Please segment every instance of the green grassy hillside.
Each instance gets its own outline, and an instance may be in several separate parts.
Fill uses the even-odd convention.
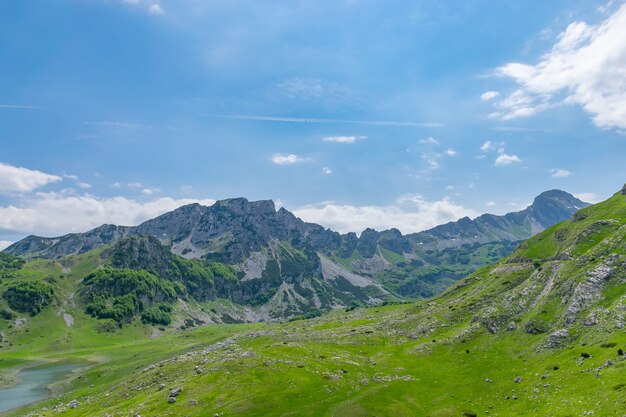
[[[312,320],[241,326],[205,326],[194,330],[166,333],[151,341],[147,336],[152,327],[135,322],[108,336],[85,324],[85,331],[67,327],[50,306],[41,311],[42,328],[31,322],[29,334],[13,335],[13,348],[2,356],[5,369],[31,357],[93,358],[101,361],[71,381],[66,394],[6,415],[51,415],[84,416],[100,415],[183,416],[395,416],[623,416],[626,409],[626,220],[626,195],[617,194],[608,200],[580,211],[572,220],[553,227],[522,244],[511,256],[474,273],[435,298],[410,304],[339,310]],[[27,279],[45,279],[31,268]],[[61,342],[52,339],[62,331],[68,334]],[[74,408],[67,406],[74,398],[80,404]]]

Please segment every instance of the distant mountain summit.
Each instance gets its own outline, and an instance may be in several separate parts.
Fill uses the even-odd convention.
[[[517,241],[527,239],[553,225],[568,219],[577,211],[590,205],[562,190],[550,190],[542,193],[534,199],[533,203],[524,210],[503,215],[484,214],[473,220],[465,217],[455,222],[451,222],[410,236],[424,243],[428,242],[433,238],[437,240],[438,247],[457,246],[467,243],[484,243],[499,240]]]
[[[164,274],[150,265],[171,265],[178,258],[193,259],[226,264],[234,271],[237,283],[228,282],[228,291],[216,289],[211,294],[215,297],[227,296],[237,303],[272,303],[270,318],[358,303],[372,303],[387,299],[429,296],[441,291],[455,281],[479,268],[509,255],[520,242],[556,223],[569,219],[578,210],[589,205],[563,191],[553,190],[540,194],[530,206],[521,211],[500,216],[486,214],[474,219],[465,218],[418,233],[404,235],[396,229],[381,231],[367,229],[358,236],[354,233],[340,234],[317,224],[304,222],[284,208],[277,210],[271,200],[249,202],[246,198],[225,199],[207,207],[197,204],[187,205],[133,227],[104,225],[84,233],[75,233],[53,238],[30,236],[10,246],[5,252],[22,257],[56,259],[85,253],[106,245],[114,244],[118,254],[128,247],[136,257],[134,262],[122,264],[126,268],[149,270],[160,276]],[[150,236],[176,258],[165,257],[163,251],[135,239],[125,244],[126,238]],[[141,252],[137,250],[138,241],[143,243]]]

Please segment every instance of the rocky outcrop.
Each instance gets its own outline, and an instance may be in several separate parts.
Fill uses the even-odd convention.
[[[606,279],[612,273],[612,268],[604,264],[602,264],[587,273],[585,279],[577,286],[565,312],[564,323],[568,326],[573,324],[580,312],[591,305],[595,301],[599,300]]]

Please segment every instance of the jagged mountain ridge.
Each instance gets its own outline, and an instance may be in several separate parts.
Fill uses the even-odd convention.
[[[484,243],[496,240],[524,240],[538,233],[555,224],[568,219],[577,211],[590,205],[565,192],[558,190],[549,190],[536,197],[531,205],[521,211],[509,213],[501,216],[490,214],[484,214],[473,220],[467,217],[435,227],[429,230],[408,236],[411,240],[427,244],[435,238],[438,248],[453,246],[458,246],[464,243]]]
[[[82,253],[134,236],[151,236],[168,246],[172,253],[188,259],[203,259],[227,264],[233,268],[240,283],[253,282],[279,305],[281,300],[288,300],[289,311],[306,311],[314,305],[303,300],[314,298],[316,308],[327,308],[331,304],[318,302],[320,298],[339,299],[334,295],[336,290],[344,294],[341,306],[347,301],[369,303],[388,298],[430,296],[444,289],[458,279],[489,263],[509,254],[520,241],[557,222],[570,218],[573,213],[587,204],[562,191],[554,190],[540,194],[526,210],[501,216],[484,215],[474,220],[465,218],[418,234],[402,235],[396,228],[380,232],[367,228],[359,237],[355,233],[341,234],[316,224],[304,222],[283,208],[276,210],[273,201],[250,202],[243,198],[222,200],[208,207],[193,203],[147,221],[135,227],[104,225],[83,234],[72,234],[54,238],[30,236],[6,249],[8,253],[25,257],[59,258]],[[306,281],[306,289],[299,284]]]
[[[282,241],[306,240],[317,249],[340,247],[341,235],[316,224],[305,223],[283,208],[276,211],[274,204],[271,200],[249,202],[246,198],[235,198],[220,201],[211,206],[204,206],[197,204],[186,205],[136,226],[119,226],[107,224],[84,233],[75,233],[53,238],[29,236],[4,250],[8,253],[19,256],[55,259],[65,256],[80,254],[104,245],[112,243],[129,236],[154,236],[163,243],[171,245],[172,252],[187,258],[222,258],[232,263],[240,262],[251,253],[258,250],[273,240]]]
[[[588,204],[559,189],[541,193],[527,209],[501,216],[485,214],[473,220],[467,217],[421,232],[405,235],[394,229],[379,232],[372,229],[365,229],[359,238],[354,232],[342,235],[316,224],[302,221],[283,207],[277,211],[272,200],[250,201],[244,198],[223,199],[210,206],[195,204],[186,205],[136,226],[119,226],[106,224],[84,233],[75,233],[53,238],[47,238],[31,235],[5,249],[6,252],[17,256],[49,258],[53,259],[85,252],[128,236],[150,235],[171,246],[173,252],[187,258],[219,257],[219,250],[229,243],[227,260],[238,262],[271,240],[288,241],[305,241],[318,250],[329,252],[340,250],[339,256],[349,257],[356,248],[363,257],[369,258],[375,255],[375,247],[379,245],[396,253],[409,253],[413,244],[428,245],[435,241],[437,248],[457,246],[467,243],[484,243],[497,240],[524,240],[554,224],[569,219],[575,212]]]

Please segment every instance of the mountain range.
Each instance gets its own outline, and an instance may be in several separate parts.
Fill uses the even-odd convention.
[[[226,320],[245,321],[268,320],[302,314],[315,315],[338,306],[372,304],[408,298],[433,296],[472,271],[506,256],[522,241],[558,222],[569,219],[576,211],[589,205],[563,191],[553,190],[540,194],[528,208],[501,216],[486,214],[473,220],[466,217],[423,232],[405,235],[394,229],[379,232],[368,228],[358,236],[354,233],[340,234],[319,225],[302,221],[284,208],[276,209],[272,201],[249,201],[243,198],[221,200],[211,206],[187,205],[133,227],[104,225],[90,231],[51,238],[29,236],[6,249],[5,253],[27,259],[40,258],[58,260],[69,266],[73,257],[101,249],[96,267],[126,268],[151,271],[157,277],[171,281],[182,280],[186,291],[177,293],[198,301],[225,299],[242,308],[229,310]]]

